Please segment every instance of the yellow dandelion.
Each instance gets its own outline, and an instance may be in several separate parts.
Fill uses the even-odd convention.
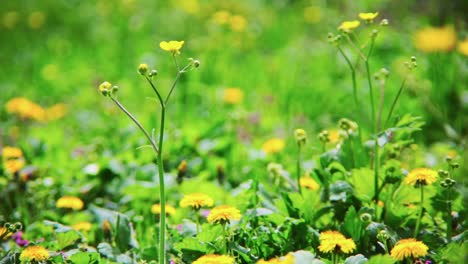
[[[275,258],[273,258],[267,261],[265,260],[260,260],[255,263],[257,264],[293,264],[295,263],[295,259],[293,254],[292,253],[288,253],[286,256]]]
[[[6,103],[6,111],[9,113],[14,114],[24,119],[32,119],[38,121],[45,121],[45,111],[42,107],[35,103],[25,98],[18,97],[10,100]]]
[[[234,257],[229,256],[225,255],[209,254],[201,257],[194,261],[192,264],[232,264],[236,263],[233,261],[235,261]]]
[[[13,174],[21,170],[25,166],[25,162],[24,159],[20,158],[21,159],[13,159],[4,161],[4,169],[8,172]]]
[[[300,186],[303,187],[307,188],[314,191],[318,190],[320,186],[319,185],[314,179],[308,176],[305,176],[300,178]]]
[[[413,259],[421,257],[427,255],[428,248],[423,242],[415,240],[414,238],[410,238],[408,239],[403,239],[397,242],[393,249],[391,251],[391,256],[399,261],[403,261],[404,259],[411,258]]]
[[[64,208],[76,210],[80,210],[84,207],[84,203],[83,202],[80,198],[73,196],[63,196],[56,201],[56,207],[59,208]]]
[[[89,222],[85,221],[84,222],[80,222],[75,224],[71,226],[72,228],[78,231],[85,231],[87,232],[91,230],[92,226],[93,225]]]
[[[413,41],[417,49],[427,53],[436,52],[445,52],[450,51],[455,48],[457,38],[456,33],[453,26],[446,26],[442,27],[431,27],[425,28],[415,33]]]
[[[238,32],[244,32],[247,26],[247,21],[243,16],[239,15],[234,15],[229,18],[229,24],[232,30]]]
[[[346,21],[342,22],[338,29],[343,31],[346,32],[350,32],[354,29],[360,26],[360,21],[356,20],[353,21]]]
[[[58,103],[46,109],[45,108],[45,112],[46,120],[51,121],[60,119],[66,115],[68,111],[68,107],[67,105],[62,103]]]
[[[420,184],[421,185],[429,185],[435,182],[438,178],[438,173],[435,171],[431,169],[425,168],[416,168],[418,169],[413,169],[405,178],[404,180],[405,184],[410,185]]]
[[[285,143],[283,139],[278,138],[274,138],[267,141],[262,145],[262,149],[265,153],[270,154],[281,152],[284,148],[285,147]]]
[[[458,51],[462,54],[466,56],[468,56],[468,38],[463,41],[460,41],[458,44]]]
[[[209,207],[213,206],[214,202],[212,198],[209,196],[205,194],[201,193],[194,193],[184,196],[184,197],[180,202],[180,206],[183,207],[191,207],[196,210],[198,210],[202,207],[206,206]]]
[[[238,88],[225,88],[223,94],[223,101],[228,104],[238,104],[242,102],[244,97],[244,94],[242,90]]]
[[[325,231],[320,234],[319,239],[320,241],[319,250],[324,253],[329,253],[333,251],[340,251],[346,254],[353,252],[356,248],[356,245],[352,239],[348,239],[338,231]]]
[[[38,29],[42,27],[45,22],[46,18],[45,14],[43,12],[37,11],[35,12],[33,12],[29,15],[28,22],[29,27],[33,29]]]
[[[180,54],[180,50],[182,47],[184,43],[184,41],[163,41],[161,42],[160,43],[160,48],[163,50],[168,51],[174,54],[174,55],[179,54]]]
[[[28,263],[35,262],[39,262],[47,260],[50,256],[48,251],[44,247],[37,245],[33,246],[30,246],[23,250],[21,254],[20,255],[19,259],[22,263],[24,262]]]
[[[377,17],[379,13],[377,12],[373,13],[359,13],[359,15],[358,15],[360,19],[365,20],[365,21],[370,23],[374,21],[373,20]]]
[[[173,206],[165,204],[165,211],[166,215],[175,215],[176,211],[176,210]],[[151,212],[154,214],[161,214],[161,205],[159,204],[153,204],[151,208]]]
[[[3,226],[1,226],[0,229],[0,238],[5,239],[9,238],[11,236],[11,232],[8,230],[9,229]]]
[[[23,157],[23,153],[21,149],[16,147],[5,146],[2,150],[2,155],[4,159],[16,158],[20,158]]]
[[[225,10],[221,10],[213,14],[212,18],[215,23],[222,25],[227,24],[231,16],[230,12],[229,12]]]
[[[240,211],[236,208],[228,205],[220,205],[222,206],[218,206],[211,210],[210,214],[207,217],[207,221],[211,223],[219,223],[223,224],[227,222],[228,224],[230,220],[240,220],[241,216],[241,215]]]
[[[328,138],[330,143],[334,144],[339,142],[340,140],[341,142],[342,137],[339,131],[340,130],[335,129],[331,129],[330,131],[329,129]]]

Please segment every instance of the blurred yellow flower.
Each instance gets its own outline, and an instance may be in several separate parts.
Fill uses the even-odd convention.
[[[435,182],[438,178],[438,173],[434,170],[426,168],[416,168],[418,169],[413,169],[405,178],[404,180],[405,184],[410,185],[420,184],[421,185],[429,185]]]
[[[350,32],[354,29],[360,26],[360,21],[356,20],[352,21],[346,21],[342,22],[340,26],[337,28],[345,32]]]
[[[45,14],[43,12],[37,11],[35,12],[33,12],[29,15],[28,22],[29,27],[33,29],[38,29],[42,27],[45,22],[46,18]]]
[[[414,35],[413,42],[417,49],[427,53],[436,52],[445,52],[450,51],[455,48],[457,37],[453,26],[445,26],[443,27],[428,27],[418,31]]]
[[[20,158],[21,159],[13,159],[4,161],[4,167],[5,171],[6,171],[13,174],[21,170],[25,166],[25,162],[24,159]]]
[[[229,18],[229,23],[232,30],[238,32],[244,32],[247,26],[247,21],[243,16],[239,15],[234,15]]]
[[[285,143],[283,139],[277,138],[273,138],[263,143],[262,148],[263,151],[268,154],[272,154],[280,152],[284,149],[285,145]]]
[[[1,226],[0,229],[0,238],[1,238],[5,239],[10,237],[11,236],[11,232],[8,230],[9,229],[3,226]]]
[[[180,206],[183,207],[191,207],[196,210],[198,210],[202,207],[206,206],[209,207],[213,206],[214,202],[212,198],[209,196],[205,194],[201,193],[191,193],[193,194],[186,195],[180,202]]]
[[[373,22],[373,20],[377,17],[379,13],[377,12],[373,13],[359,13],[359,18],[368,22]]]
[[[2,148],[2,155],[4,159],[17,158],[23,157],[23,153],[21,149],[16,147],[12,147],[6,146]]]
[[[341,141],[342,137],[340,134],[339,130],[335,129],[332,129],[327,132],[329,132],[328,136],[329,142],[333,144],[338,142]]]
[[[2,150],[2,157],[4,170],[9,173],[13,174],[17,172],[22,169],[25,165],[25,161],[23,157],[23,153],[21,149],[14,147],[5,146]]]
[[[46,109],[45,108],[45,112],[46,120],[50,121],[57,120],[65,116],[68,111],[68,107],[67,105],[62,103],[58,103]]]
[[[212,209],[210,213],[207,217],[207,221],[211,223],[219,223],[223,224],[227,222],[228,224],[230,220],[240,220],[241,216],[241,215],[240,211],[236,208],[228,205],[222,205],[216,207]]]
[[[6,111],[11,114],[14,114],[18,116],[23,119],[32,119],[38,121],[45,121],[45,110],[39,105],[25,98],[17,97],[10,100],[6,104]]]
[[[238,104],[242,102],[243,100],[244,94],[242,90],[238,88],[225,88],[223,94],[223,101],[228,104]]]
[[[230,12],[229,12],[225,10],[221,10],[213,14],[212,18],[215,23],[222,25],[227,24],[231,16]]]
[[[174,55],[179,54],[180,54],[180,50],[184,44],[184,41],[172,41],[166,42],[168,41],[163,41],[161,42],[160,43],[160,48],[163,50],[168,51],[174,54]]]
[[[176,211],[176,210],[173,206],[169,205],[166,204],[165,209],[166,216],[167,215],[175,215]],[[151,208],[151,212],[154,214],[161,214],[161,205],[159,204],[153,204]]]
[[[468,56],[468,38],[463,41],[460,41],[458,44],[458,51],[462,54],[466,56]]]
[[[273,258],[267,261],[262,259],[262,260],[257,261],[256,264],[293,264],[295,263],[295,259],[293,254],[289,253],[285,256],[281,257]]]
[[[232,264],[236,263],[233,261],[235,261],[234,257],[229,256],[225,255],[209,254],[201,257],[194,261],[192,264]]]
[[[320,21],[322,17],[322,12],[320,8],[321,7],[313,6],[309,6],[305,8],[303,13],[305,21],[308,23],[313,24],[320,22]]]
[[[391,251],[391,256],[399,261],[402,261],[409,258],[412,260],[427,255],[428,248],[423,242],[415,240],[414,238],[408,238],[410,239],[405,239],[399,240]]]
[[[18,13],[14,11],[10,11],[10,12],[5,13],[2,19],[2,23],[5,28],[9,29],[13,29],[16,25],[19,19],[19,17]]]
[[[56,201],[56,207],[59,208],[64,208],[76,210],[80,210],[84,207],[84,203],[83,202],[80,198],[73,196],[63,196]]]
[[[174,0],[172,1],[175,6],[182,9],[184,11],[189,14],[197,14],[200,10],[200,5],[198,0],[186,0],[182,1]]]
[[[307,188],[314,191],[318,190],[320,186],[319,185],[314,179],[309,176],[305,176],[300,178],[300,186],[303,187]]]
[[[306,143],[307,139],[307,134],[305,130],[303,129],[295,129],[294,134],[295,139],[298,144],[301,144]]]
[[[44,247],[37,245],[33,246],[30,246],[23,250],[21,254],[20,255],[19,260],[23,263],[28,263],[41,262],[47,260],[50,256],[48,251]]]
[[[106,81],[104,81],[104,82],[100,84],[98,88],[100,92],[109,92],[111,90],[112,84],[110,82]]]
[[[326,231],[321,233],[320,232],[319,241],[320,239],[320,244],[318,248],[321,252],[325,253],[329,253],[335,251],[335,253],[341,252],[347,254],[352,252],[356,249],[356,245],[352,239],[348,239],[338,231]]]
[[[86,222],[80,222],[75,224],[71,226],[72,228],[78,231],[86,231],[86,232],[91,230],[92,226],[93,225],[89,222],[85,221]]]

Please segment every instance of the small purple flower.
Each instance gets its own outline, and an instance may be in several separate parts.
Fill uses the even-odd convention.
[[[211,210],[205,209],[206,210],[201,210],[201,215],[204,217],[206,217],[210,214]]]
[[[425,264],[432,264],[432,261],[428,260],[427,261],[426,259]]]
[[[15,241],[16,244],[21,247],[27,246],[29,243],[29,241],[25,239],[22,238],[23,234],[23,232],[22,231],[18,231],[12,235],[12,237]]]

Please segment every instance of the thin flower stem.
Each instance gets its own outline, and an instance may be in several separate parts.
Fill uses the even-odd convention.
[[[405,78],[400,86],[397,94],[394,100],[393,101],[389,112],[385,123],[384,126],[384,128],[386,128],[390,120],[394,110],[396,104],[399,99],[400,96],[402,92],[406,82],[407,78],[405,76]]]
[[[421,200],[420,207],[420,212],[417,221],[414,236],[414,238],[417,238],[418,233],[419,235],[420,224],[422,219],[423,213],[424,207],[423,209],[424,197],[424,186],[422,183],[420,186],[421,190],[420,195],[420,202]]]
[[[296,168],[297,176],[297,185],[298,191],[301,195],[302,193],[302,191],[300,183],[301,171],[301,143],[298,143],[297,160]]]
[[[164,133],[165,117],[165,112],[166,110],[165,105],[161,104],[162,109],[161,112],[160,128],[159,143],[159,151],[157,156],[158,170],[160,186],[160,199],[161,209],[160,232],[159,255],[159,263],[165,263],[165,239],[166,223],[165,225],[166,216],[165,211],[166,213],[165,206],[166,202],[165,195],[165,184],[164,177],[163,158],[162,154],[163,146]]]
[[[451,185],[448,189],[447,200],[447,223],[446,238],[448,242],[449,243],[450,243],[452,238],[452,229],[453,227],[451,211],[452,213],[452,189]]]
[[[383,107],[384,102],[385,90],[385,86],[386,82],[384,81],[382,81],[381,86],[379,102],[379,106],[377,116],[377,131],[380,131],[381,123],[381,119]]]
[[[355,69],[350,60],[343,50],[338,46],[337,48],[342,55],[346,61],[351,71],[352,82],[353,86],[353,95],[355,103],[356,108],[358,109],[360,108],[357,93],[356,74]]]
[[[160,153],[159,152],[159,150],[154,141],[151,137],[139,122],[117,99],[110,97],[119,108],[132,120],[145,135],[150,142],[152,147],[156,154]]]
[[[145,76],[146,79],[153,89],[154,91],[157,95],[159,101],[162,106],[164,103],[162,97],[160,93],[155,86],[151,79],[147,76]]]
[[[164,101],[165,106],[166,105],[176,85],[182,74],[186,72],[192,65],[193,64],[188,64],[188,65],[183,68],[184,69],[179,70],[174,81],[166,98]]]
[[[345,34],[346,38],[351,45],[356,51],[361,58],[365,61],[369,60],[368,59],[368,57],[367,57],[363,54],[361,50],[354,42],[349,36],[348,34]],[[374,43],[371,43],[371,47],[373,44]]]
[[[196,221],[196,228],[197,236],[200,232],[200,215],[198,210],[195,210],[196,217],[195,215]]]

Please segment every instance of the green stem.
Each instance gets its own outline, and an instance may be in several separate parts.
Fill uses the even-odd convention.
[[[164,101],[164,105],[167,105],[167,103],[176,85],[182,74],[186,72],[191,66],[192,68],[192,64],[188,64],[188,65],[183,68],[184,69],[179,70],[173,83],[167,96]],[[179,68],[177,64],[178,70]]]
[[[165,184],[164,177],[163,158],[162,154],[163,146],[164,132],[165,118],[165,114],[166,108],[164,104],[162,104],[160,132],[159,139],[159,150],[157,157],[159,179],[160,185],[160,199],[161,209],[160,230],[159,253],[159,264],[165,264],[165,234],[166,226],[165,222],[166,218],[165,207],[166,202],[165,195]]]
[[[447,205],[448,209],[447,220],[447,229],[446,238],[449,244],[451,242],[452,234],[453,223],[452,222],[452,213],[451,215],[452,209],[452,187],[449,187],[448,190]]]
[[[348,57],[341,48],[341,47],[338,46],[338,49],[344,58],[348,65],[351,71],[352,82],[353,86],[353,95],[355,103],[356,108],[359,109],[359,102],[357,94],[356,74],[354,67]]]
[[[423,214],[424,192],[424,185],[421,184],[420,187],[421,188],[420,197],[421,202],[420,205],[420,212],[417,221],[414,236],[414,238],[417,238],[418,233],[419,234],[420,225],[422,218]]]
[[[196,228],[197,236],[200,232],[200,215],[198,210],[195,210],[196,218]]]
[[[385,123],[384,126],[384,128],[386,128],[390,120],[396,104],[399,99],[400,96],[402,92],[407,79],[405,78],[400,86],[397,94],[393,101],[389,112]]]
[[[381,86],[379,101],[379,106],[377,116],[377,123],[376,127],[377,131],[380,131],[381,123],[381,119],[383,107],[384,102],[385,90],[385,81],[382,81]]]
[[[301,195],[302,194],[301,185],[300,186],[301,170],[301,143],[298,143],[297,160],[296,168],[297,176],[297,185],[298,191]]]

